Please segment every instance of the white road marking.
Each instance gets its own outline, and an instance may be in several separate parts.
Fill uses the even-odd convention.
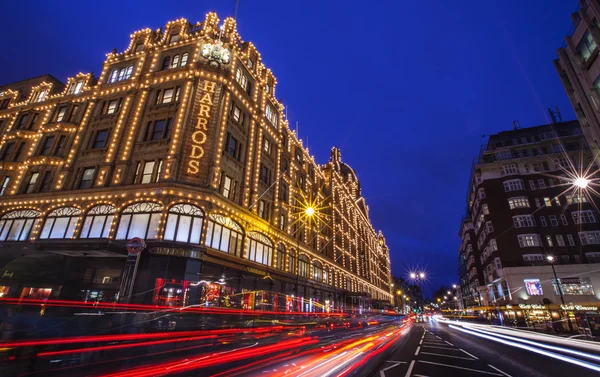
[[[405,373],[405,377],[410,377],[411,373],[415,363],[415,360],[412,360],[410,364],[406,374]]]
[[[433,353],[422,351],[421,354],[424,354],[438,356],[452,358],[467,360],[473,361],[474,359],[463,357],[446,355],[437,353]]]
[[[383,372],[392,368],[396,367],[401,364],[406,363],[406,362],[387,361],[385,361],[387,362],[394,363],[394,364],[381,370],[380,371],[380,377],[385,377],[385,372]]]
[[[423,345],[423,348],[431,348],[442,349],[451,350],[455,350],[457,349],[446,347],[431,346],[427,346]]]
[[[450,344],[448,345],[455,346],[453,344],[447,341],[444,342],[448,344]]]
[[[421,347],[419,346],[416,350],[414,355],[416,355],[414,356],[418,355]]]
[[[420,346],[423,342],[422,338],[421,341],[420,340],[419,344]]]
[[[502,376],[501,374],[495,373],[479,370],[468,368],[455,366],[453,365],[438,363],[421,360],[419,360],[420,363],[424,363],[429,364],[442,366],[446,367],[459,369],[472,371],[480,373],[498,376]]]
[[[460,351],[461,351],[466,354],[472,357],[477,360],[479,359],[475,356],[469,353],[461,348],[460,347]]]
[[[396,363],[404,364],[408,363],[404,361],[400,361],[388,360],[389,361],[384,361],[390,363]]]
[[[436,335],[436,339],[437,338],[441,340],[441,338],[440,337]]]
[[[509,377],[513,377],[512,376],[497,368],[490,364],[487,365],[492,368],[505,376]]]

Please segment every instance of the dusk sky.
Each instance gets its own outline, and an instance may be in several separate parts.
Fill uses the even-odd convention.
[[[254,42],[264,61],[278,79],[276,95],[289,107],[289,121],[299,123],[300,136],[319,162],[326,163],[332,146],[341,147],[342,158],[357,171],[375,228],[383,230],[391,250],[393,275],[407,278],[408,269],[425,269],[428,274],[427,290],[457,281],[458,228],[465,209],[465,197],[471,163],[487,135],[510,129],[515,119],[524,127],[550,123],[546,108],[559,106],[564,120],[575,118],[552,62],[571,26],[570,15],[576,8],[576,0],[414,1],[315,1],[239,0],[238,29],[243,39]],[[100,73],[105,54],[115,48],[120,52],[128,46],[130,33],[146,27],[156,29],[181,16],[193,23],[204,20],[206,12],[216,11],[221,19],[233,15],[235,0],[124,1],[106,0],[101,2],[32,0],[6,2],[3,15],[4,31],[0,85],[48,73],[64,81],[80,72]]]

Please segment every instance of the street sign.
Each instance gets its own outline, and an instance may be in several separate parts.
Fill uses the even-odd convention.
[[[144,240],[138,237],[134,237],[127,242],[127,249],[129,256],[134,256],[136,255],[144,249],[146,245],[145,244]]]

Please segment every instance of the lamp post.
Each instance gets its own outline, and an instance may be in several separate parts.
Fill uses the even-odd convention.
[[[421,282],[425,279],[425,275],[426,276],[424,272],[419,272],[417,273],[413,272],[409,274],[410,278],[410,279],[416,281],[419,288],[420,294],[420,302],[421,314],[424,314],[423,305],[422,306],[423,300],[423,293],[421,285]]]
[[[554,265],[555,258],[551,255],[547,255],[547,261],[550,263],[553,273],[558,289],[561,300],[562,305],[564,306],[565,304],[562,289],[561,284],[557,276]],[[569,329],[572,334],[574,330],[574,329],[567,311],[565,311],[567,318]]]

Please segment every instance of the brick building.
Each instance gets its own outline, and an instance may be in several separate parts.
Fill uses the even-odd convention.
[[[459,271],[462,300],[465,306],[542,303],[531,282],[546,283],[552,271],[547,259],[548,254],[554,256],[558,272],[562,265],[569,265],[567,276],[563,275],[562,290],[571,292],[567,300],[577,302],[600,301],[600,296],[593,291],[599,287],[588,288],[591,270],[582,264],[600,263],[600,227],[597,210],[600,199],[589,191],[574,190],[572,174],[579,173],[589,167],[593,159],[582,130],[576,120],[547,125],[501,132],[490,137],[473,166],[467,193],[467,208],[460,232],[462,243],[459,249]],[[553,280],[554,292],[546,289],[547,297],[555,305],[560,302],[557,282]],[[528,279],[510,277],[520,274],[528,275]],[[572,287],[566,287],[567,277],[571,277]],[[542,271],[546,280],[541,278]]]
[[[317,164],[283,117],[283,105],[275,98],[276,80],[251,42],[242,42],[231,17],[219,29],[217,16],[211,12],[202,23],[192,24],[181,18],[156,31],[145,29],[133,33],[125,51],[108,53],[99,78],[81,72],[65,84],[48,75],[0,87],[0,242],[0,295],[7,297],[45,297],[110,301],[118,298],[126,256],[126,241],[138,236],[145,241],[133,287],[132,302],[178,305],[201,304],[247,308],[306,311],[381,306],[392,303],[389,251],[382,233],[374,231],[355,171],[342,160],[340,150],[333,148],[327,164]],[[316,210],[313,216],[306,215],[308,208]]]

